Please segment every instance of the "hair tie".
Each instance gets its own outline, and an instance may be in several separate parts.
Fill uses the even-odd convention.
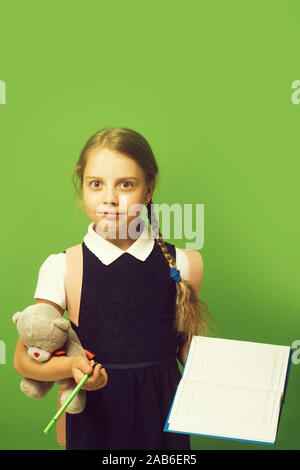
[[[180,271],[178,269],[174,268],[170,268],[170,277],[177,282],[180,282],[181,280]]]

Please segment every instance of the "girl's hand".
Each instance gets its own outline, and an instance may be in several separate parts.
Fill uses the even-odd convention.
[[[86,390],[91,391],[103,388],[107,383],[108,379],[107,374],[104,368],[101,369],[101,363],[97,364],[93,369],[94,362],[93,360],[89,361],[83,357],[75,357],[73,363],[72,370],[72,374],[74,379],[76,383],[79,383],[85,374],[92,374],[81,388]]]
[[[93,373],[86,382],[82,388],[83,389],[90,391],[97,390],[102,388],[107,385],[108,377],[106,371],[99,362],[93,369]],[[92,367],[95,361],[91,360],[90,362]]]

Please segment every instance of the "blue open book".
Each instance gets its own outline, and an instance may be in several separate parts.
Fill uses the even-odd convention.
[[[285,393],[289,368],[291,364],[291,347],[285,346],[198,336],[194,336],[191,343],[181,379],[179,383],[165,424],[164,431],[254,442],[265,444],[274,445],[275,441],[281,409]]]

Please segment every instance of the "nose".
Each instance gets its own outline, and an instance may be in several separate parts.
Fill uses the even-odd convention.
[[[40,355],[40,353],[36,352],[34,352],[34,355],[37,359]]]
[[[107,205],[107,206],[111,205],[112,207],[116,205],[117,203],[117,198],[118,200],[116,188],[112,186],[112,187],[107,186],[104,190],[103,188],[102,196],[103,194],[103,205]]]

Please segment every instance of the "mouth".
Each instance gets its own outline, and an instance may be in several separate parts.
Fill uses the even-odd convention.
[[[121,213],[117,212],[112,212],[106,211],[102,211],[97,213],[100,215],[105,215],[107,214],[112,215],[110,214],[118,215]]]
[[[113,212],[104,211],[102,212],[98,212],[97,215],[103,216],[109,218],[116,218],[125,213]]]

